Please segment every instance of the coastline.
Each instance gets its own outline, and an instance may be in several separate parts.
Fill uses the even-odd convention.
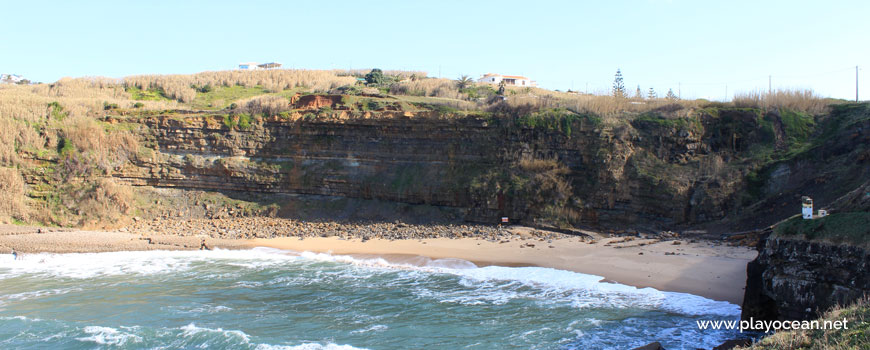
[[[671,241],[634,240],[625,245],[605,246],[609,242],[621,239],[611,238],[592,244],[574,239],[553,239],[552,243],[536,241],[513,241],[501,243],[472,238],[441,238],[418,240],[396,240],[374,239],[364,242],[358,239],[345,240],[334,237],[321,237],[300,239],[293,237],[248,240],[249,247],[268,247],[277,249],[346,255],[363,258],[382,257],[389,261],[401,263],[416,255],[434,259],[453,258],[471,261],[479,266],[491,265],[508,266],[539,266],[600,276],[607,281],[643,288],[650,287],[663,291],[688,293],[741,305],[746,277],[746,264],[756,256],[755,251],[745,247],[713,246],[708,242],[687,243],[682,241],[678,246]]]
[[[208,246],[226,249],[248,249],[256,247],[265,247],[302,252],[306,251],[367,258],[380,257],[395,263],[414,263],[419,256],[435,259],[452,258],[471,261],[479,266],[491,265],[508,266],[539,266],[600,276],[607,281],[643,288],[650,287],[663,291],[688,293],[741,305],[746,277],[746,264],[755,257],[756,251],[746,247],[737,247],[706,241],[691,242],[686,240],[662,241],[651,239],[600,238],[596,240],[587,240],[577,237],[549,239],[522,238],[498,241],[489,240],[478,237],[407,239],[325,237],[221,238],[199,235],[162,234],[114,231],[94,231],[0,226],[0,253],[8,253],[11,247],[25,254],[38,252],[63,253],[157,250],[198,250],[203,238]],[[515,226],[515,232],[529,229]]]

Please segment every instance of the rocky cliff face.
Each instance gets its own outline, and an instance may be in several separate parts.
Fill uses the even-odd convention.
[[[867,272],[870,267],[870,251],[859,247],[777,237],[766,240],[759,247],[759,257],[749,264],[747,284],[742,315],[743,319],[788,320],[802,320],[816,318],[823,312],[835,305],[847,305],[864,296],[870,288],[870,276]]]
[[[752,178],[762,157],[769,152],[789,150],[785,140],[794,140],[782,123],[787,119],[776,112],[766,113],[750,109],[711,109],[680,118],[651,113],[608,124],[589,116],[538,118],[510,118],[487,115],[446,118],[434,112],[371,111],[360,117],[347,118],[339,110],[340,118],[308,119],[298,115],[286,120],[278,117],[256,119],[243,129],[219,115],[187,115],[108,118],[110,122],[132,124],[145,148],[114,176],[136,185],[198,189],[313,194],[462,208],[468,220],[492,221],[501,215],[528,222],[542,215],[565,215],[574,224],[616,228],[637,228],[653,230],[708,223],[738,214],[746,204],[747,189],[756,177],[763,190],[756,197],[764,197],[776,190],[782,199],[801,186],[819,180],[798,170],[802,165],[787,163],[785,172],[773,168]],[[568,169],[545,174],[512,171],[528,160],[551,160]],[[567,197],[557,208],[542,206],[530,212],[531,197]],[[791,213],[757,213],[771,223]],[[527,187],[541,183],[549,180],[555,190],[548,192]],[[799,179],[789,174],[804,174]]]
[[[227,127],[219,116],[158,116],[137,119],[142,143],[149,146],[114,176],[136,185],[222,190],[315,194],[467,208],[469,220],[490,220],[503,215],[525,220],[529,214],[520,211],[510,202],[523,201],[509,193],[470,191],[482,175],[495,171],[507,171],[522,159],[552,159],[570,169],[563,177],[571,186],[572,204],[586,224],[616,227],[640,226],[657,227],[708,221],[726,215],[726,198],[733,193],[741,177],[737,174],[722,176],[707,168],[736,151],[730,145],[716,152],[720,138],[706,134],[704,125],[655,118],[614,127],[603,127],[589,120],[578,121],[569,133],[543,128],[500,124],[486,118],[443,119],[430,117],[401,117],[312,121],[261,120],[245,130]]]

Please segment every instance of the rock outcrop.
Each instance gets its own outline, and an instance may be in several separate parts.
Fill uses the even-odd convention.
[[[847,305],[864,296],[870,289],[870,250],[850,245],[840,245],[794,238],[772,237],[765,240],[758,246],[759,256],[747,267],[747,284],[742,315],[742,319],[769,320],[806,320],[816,318],[835,305]]]

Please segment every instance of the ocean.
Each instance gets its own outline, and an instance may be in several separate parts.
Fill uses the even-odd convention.
[[[9,254],[0,255],[0,349],[11,349],[383,349],[628,349],[659,340],[667,349],[711,348],[738,335],[733,331],[698,331],[696,320],[738,319],[739,306],[698,296],[603,282],[603,277],[547,268],[479,266],[464,260],[416,257],[393,260],[295,252],[264,248],[248,250],[118,252],[81,254],[24,254],[14,261]]]

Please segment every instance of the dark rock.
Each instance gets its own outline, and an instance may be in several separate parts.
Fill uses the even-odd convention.
[[[758,244],[759,256],[747,265],[747,280],[742,315],[742,319],[769,320],[805,320],[817,318],[821,313],[836,305],[845,305],[853,302],[870,292],[870,251],[860,247],[778,237],[764,239]]]
[[[632,349],[633,350],[664,350],[665,348],[658,342],[653,342],[646,345]]]
[[[753,343],[751,339],[745,338],[747,339],[734,339],[726,341],[718,346],[713,348],[713,350],[730,350],[739,346],[742,347],[749,346]]]

